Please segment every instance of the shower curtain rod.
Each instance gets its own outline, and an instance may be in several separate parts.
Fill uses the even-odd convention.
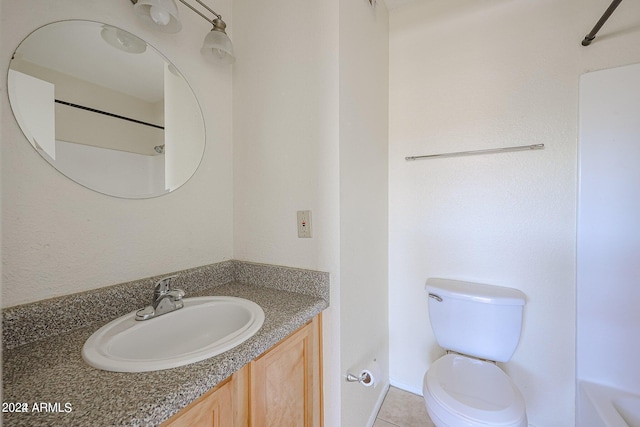
[[[582,46],[589,46],[594,39],[597,33],[604,24],[612,14],[621,2],[623,0],[613,0],[610,5],[596,24],[589,34],[587,34],[582,42]]]
[[[164,130],[164,127],[159,125],[142,121],[128,117],[119,115],[90,107],[85,106],[57,99],[54,99],[54,102],[66,106],[96,113],[116,118],[147,126],[156,128]]]

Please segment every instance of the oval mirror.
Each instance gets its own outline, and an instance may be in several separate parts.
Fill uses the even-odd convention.
[[[141,39],[119,28],[97,22],[72,20],[57,22],[41,27],[29,35],[17,48],[10,63],[7,83],[10,102],[14,115],[25,136],[42,157],[60,172],[83,186],[108,195],[126,198],[146,198],[160,196],[181,187],[195,172],[204,154],[205,136],[203,116],[193,91],[175,67],[158,52]]]

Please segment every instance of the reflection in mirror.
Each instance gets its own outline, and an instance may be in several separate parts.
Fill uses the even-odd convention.
[[[140,38],[119,28],[95,22],[74,20],[53,23],[35,30],[18,46],[11,61],[8,77],[8,92],[14,115],[25,136],[42,157],[63,174],[82,185],[99,192],[118,197],[131,198],[155,197],[177,189],[195,173],[203,156],[205,140],[203,116],[194,94],[186,81],[172,64]]]

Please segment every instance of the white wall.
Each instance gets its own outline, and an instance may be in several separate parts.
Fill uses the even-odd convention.
[[[155,199],[129,200],[110,197],[91,191],[69,180],[48,165],[30,145],[20,130],[11,112],[4,86],[1,102],[2,210],[2,306],[10,306],[230,259],[233,253],[232,229],[231,88],[231,69],[215,67],[204,60],[199,52],[202,39],[211,27],[193,13],[182,13],[184,30],[174,36],[148,30],[135,20],[130,2],[83,1],[63,0],[52,2],[2,0],[0,39],[2,79],[5,83],[11,53],[30,32],[41,26],[54,21],[73,18],[95,20],[118,26],[146,40],[173,62],[189,81],[199,100],[205,118],[207,143],[203,161],[193,178],[176,192]],[[230,0],[219,0],[215,9],[224,15],[232,33]]]
[[[283,0],[268,3],[255,0],[234,0],[234,44],[238,59],[234,67],[234,258],[328,271],[331,275],[331,307],[324,313],[324,372],[325,426],[364,426],[369,421],[382,388],[368,389],[343,382],[344,373],[370,357],[378,356],[386,372],[387,342],[387,195],[387,15],[383,5],[373,12],[367,0],[351,2],[326,1],[313,3]],[[296,210],[312,210],[313,238],[298,239],[296,225]],[[364,302],[373,307],[365,313],[357,308]]]
[[[528,296],[521,342],[512,360],[503,366],[524,394],[531,426],[563,427],[574,424],[576,248],[577,101],[579,75],[587,69],[602,68],[633,62],[640,58],[637,18],[640,5],[623,2],[590,48],[581,47],[580,42],[608,6],[594,1],[565,1],[511,2],[502,0],[449,2],[440,0],[411,4],[392,11],[390,21],[390,374],[393,384],[421,393],[422,378],[429,365],[442,354],[430,329],[424,284],[427,277],[448,277],[519,288]],[[537,151],[405,162],[404,156],[544,143],[547,148]]]
[[[340,326],[342,376],[348,370],[356,374],[374,357],[381,372],[380,384],[375,388],[367,388],[355,383],[342,383],[342,407],[341,426],[359,427],[372,424],[386,389],[388,374],[388,89],[388,13],[382,1],[373,9],[367,0],[340,1],[340,72],[340,270],[341,284],[340,299],[341,309]]]
[[[234,47],[237,58],[233,68],[234,198],[234,258],[239,259],[327,271],[331,274],[331,305],[323,317],[324,361],[325,426],[340,426],[340,348],[339,333],[340,311],[339,207],[338,62],[338,6],[336,1],[319,2],[234,0]],[[311,210],[313,237],[304,239],[297,238],[296,215],[297,210]]]
[[[640,370],[637,365],[637,356],[640,351],[640,312],[637,307],[640,302],[640,221],[640,143],[640,63],[586,74],[582,76],[580,83],[579,194],[578,225],[578,307],[577,371],[578,379],[605,384],[640,394]]]
[[[327,219],[336,214],[337,199],[324,201],[324,197],[335,197],[336,183],[327,183],[337,167],[337,53],[337,16],[332,5],[321,2],[312,6],[306,3],[283,0],[268,3],[251,0],[234,0],[234,46],[237,58],[233,68],[234,88],[233,97],[234,165],[234,255],[237,259],[315,269],[326,266],[325,245],[334,246],[327,231]],[[313,239],[297,238],[296,210],[312,210]]]

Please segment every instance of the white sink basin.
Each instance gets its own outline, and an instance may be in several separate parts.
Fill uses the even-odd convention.
[[[119,372],[141,372],[167,369],[185,365],[209,358],[231,349],[253,336],[261,327],[264,321],[264,313],[259,305],[246,299],[223,296],[184,298],[184,308],[144,321],[135,321],[135,312],[127,314],[105,325],[91,335],[84,345],[81,355],[89,365],[100,369]]]

